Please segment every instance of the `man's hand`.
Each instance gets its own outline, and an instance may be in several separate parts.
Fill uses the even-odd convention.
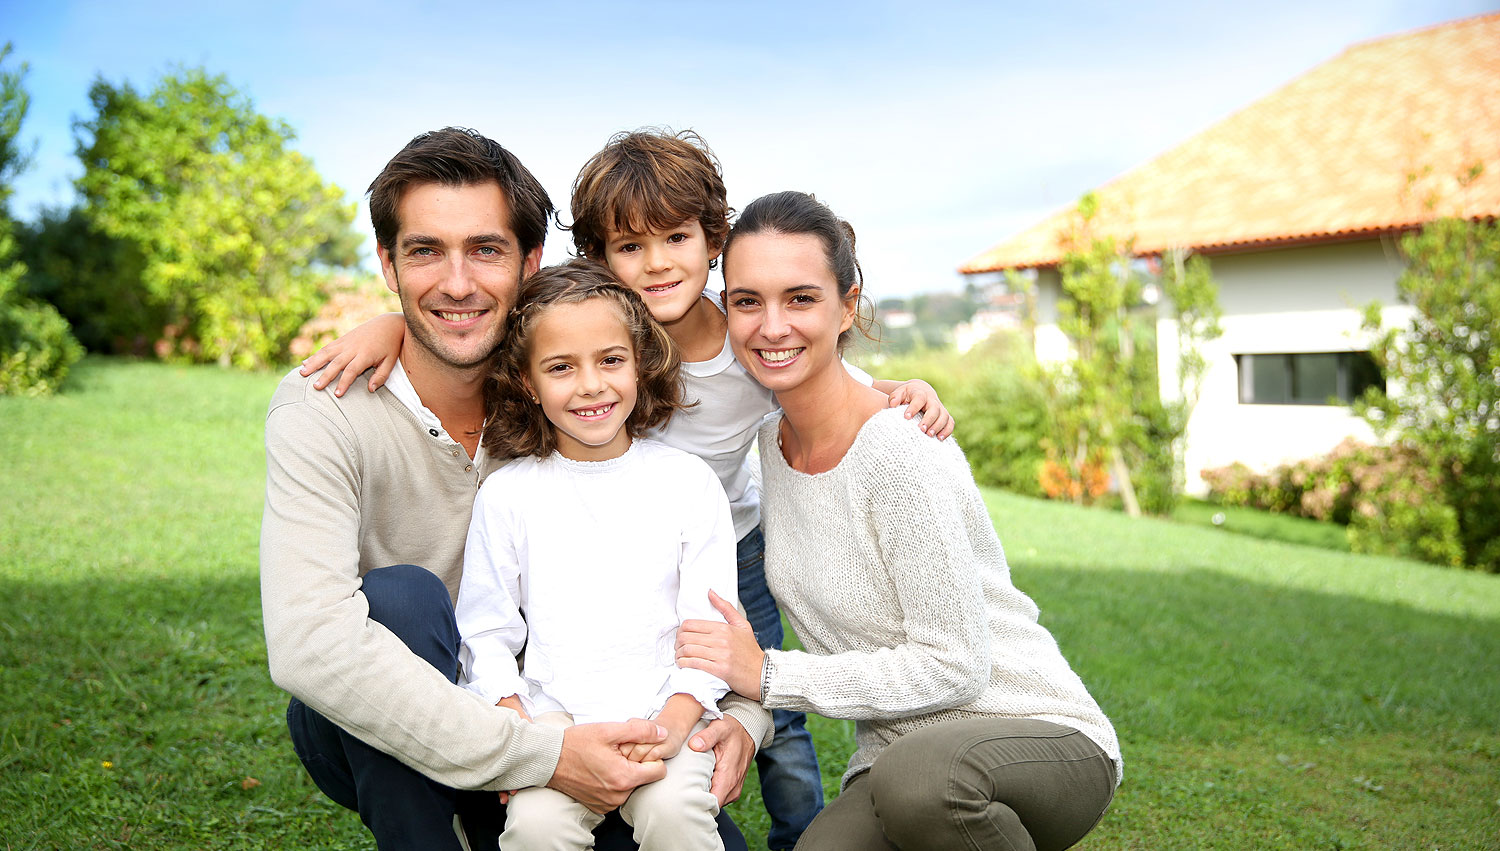
[[[726,715],[708,724],[706,728],[690,738],[688,745],[694,751],[707,753],[710,749],[714,752],[715,762],[711,784],[711,791],[717,799],[721,808],[740,797],[744,779],[756,750],[749,734],[739,721],[730,716]]]
[[[666,739],[668,731],[653,722],[637,720],[619,723],[596,723],[575,725],[564,729],[562,752],[552,777],[546,785],[568,795],[594,812],[602,814],[619,807],[636,787],[664,778],[666,771],[662,761],[637,763],[629,760],[621,753],[621,746],[630,743],[660,743]]]

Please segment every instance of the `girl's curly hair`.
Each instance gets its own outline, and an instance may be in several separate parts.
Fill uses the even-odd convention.
[[[557,447],[555,428],[534,401],[525,381],[529,369],[534,330],[541,316],[553,306],[603,298],[616,307],[631,339],[637,366],[637,401],[624,426],[632,439],[641,437],[649,430],[666,424],[674,412],[689,406],[683,402],[679,355],[672,339],[652,316],[644,302],[604,265],[581,258],[539,270],[522,283],[516,305],[508,315],[504,341],[494,355],[485,388],[486,418],[482,439],[486,449],[504,457],[547,456]]]

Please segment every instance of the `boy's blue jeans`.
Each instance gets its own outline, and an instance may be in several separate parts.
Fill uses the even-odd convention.
[[[286,715],[294,749],[317,786],[332,800],[358,813],[375,838],[380,851],[407,849],[458,851],[461,847],[453,830],[453,815],[460,813],[471,849],[495,849],[506,816],[495,792],[454,790],[430,779],[348,733],[293,697]],[[425,569],[411,565],[397,565],[368,571],[361,586],[369,605],[369,617],[387,627],[415,653],[455,682],[457,677],[459,636],[452,603],[442,581]],[[596,851],[636,849],[630,828],[615,812],[596,830]],[[727,851],[746,848],[745,839],[728,815],[721,812],[717,823]]]
[[[764,804],[772,823],[767,839],[770,850],[791,849],[824,804],[822,780],[812,739],[806,728],[804,713],[773,709],[774,737],[770,746],[760,751],[755,758]],[[764,574],[764,537],[757,526],[737,543],[738,593],[759,645],[763,648],[781,649],[784,636],[779,609],[767,586]]]

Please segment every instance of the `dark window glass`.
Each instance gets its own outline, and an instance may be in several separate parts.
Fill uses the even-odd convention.
[[[1362,395],[1366,388],[1373,386],[1384,389],[1384,382],[1379,370],[1367,352],[1329,352],[1325,353],[1263,353],[1238,355],[1240,402],[1244,404],[1303,404],[1322,405],[1348,403]]]
[[[1306,404],[1328,404],[1330,399],[1338,397],[1340,356],[1336,353],[1320,353],[1316,354],[1295,354],[1290,356],[1292,371],[1292,390],[1290,402]]]

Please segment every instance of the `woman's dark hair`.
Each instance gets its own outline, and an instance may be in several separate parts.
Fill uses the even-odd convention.
[[[624,426],[631,438],[640,438],[649,430],[665,424],[675,411],[689,406],[683,404],[679,354],[674,343],[640,298],[603,265],[581,258],[542,269],[531,276],[520,287],[517,303],[508,316],[503,345],[496,351],[485,388],[486,418],[482,441],[487,449],[505,457],[548,456],[557,446],[555,430],[526,386],[535,327],[545,312],[556,305],[581,303],[598,297],[614,305],[630,335],[637,367],[637,401]]]
[[[855,300],[855,318],[852,327],[840,335],[838,344],[841,351],[851,341],[856,331],[873,340],[874,306],[864,292],[862,273],[855,252],[856,236],[853,228],[813,195],[796,191],[784,191],[764,196],[752,202],[741,212],[724,245],[725,269],[731,249],[737,238],[754,234],[810,235],[818,238],[824,248],[828,265],[837,284],[839,296],[846,301]]]
[[[447,186],[465,186],[495,182],[504,194],[510,213],[509,228],[515,233],[522,256],[544,245],[549,220],[555,212],[550,198],[540,183],[510,151],[472,129],[450,127],[418,135],[390,160],[368,188],[371,218],[377,242],[389,252],[393,251],[400,226],[398,208],[405,191],[412,186],[432,183]]]

